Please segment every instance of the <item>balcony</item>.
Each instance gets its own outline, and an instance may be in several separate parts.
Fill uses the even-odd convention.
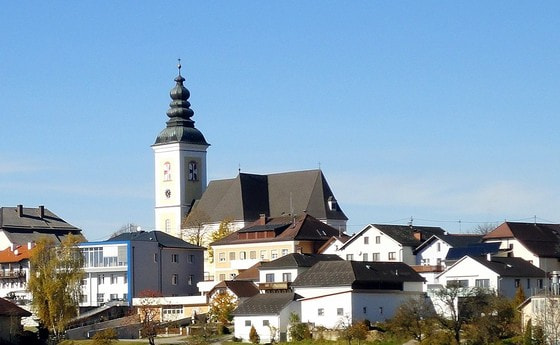
[[[21,270],[17,270],[19,271],[0,271],[0,278],[16,279],[19,278],[25,278],[26,274],[25,271]]]
[[[271,290],[289,290],[291,285],[291,282],[267,282],[263,283],[259,283],[259,289],[264,291]]]

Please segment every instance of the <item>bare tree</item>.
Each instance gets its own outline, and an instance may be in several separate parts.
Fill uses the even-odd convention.
[[[435,314],[433,306],[428,299],[423,297],[410,298],[400,305],[393,318],[389,321],[389,326],[392,332],[396,334],[405,334],[412,337],[416,340],[420,342],[427,336],[429,335],[434,326],[435,318]]]
[[[473,229],[470,231],[474,234],[481,235],[485,235],[494,230],[497,226],[497,224],[495,223],[481,223],[483,224],[479,224]]]
[[[137,231],[139,227],[137,224],[133,223],[129,223],[120,227],[119,230],[116,231],[112,234],[111,234],[110,238],[115,237],[119,235],[124,233],[128,233]]]
[[[533,325],[541,328],[548,344],[556,344],[560,343],[560,297],[555,295],[546,295],[548,296],[537,298],[533,298],[531,303],[535,303],[535,321]]]
[[[441,326],[452,334],[457,344],[461,343],[461,333],[465,325],[469,322],[479,317],[485,306],[489,303],[487,298],[490,292],[482,289],[463,287],[457,282],[450,282],[447,286],[440,289],[435,292],[435,297],[433,301],[436,313],[436,319]]]
[[[159,309],[156,303],[155,304],[157,298],[162,296],[159,291],[147,290],[139,292],[140,304],[137,308],[141,324],[140,333],[143,338],[147,338],[150,345],[155,345],[155,337],[157,336],[157,332],[161,322],[161,316],[159,313]]]
[[[210,216],[203,211],[195,208],[183,219],[182,224],[182,236],[184,240],[192,244],[199,246],[206,246],[208,242],[209,231],[206,225],[210,220]]]

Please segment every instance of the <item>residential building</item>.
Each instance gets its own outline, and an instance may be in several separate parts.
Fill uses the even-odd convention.
[[[290,317],[292,313],[301,314],[300,304],[297,300],[298,296],[290,291],[284,293],[264,294],[260,294],[253,296],[237,307],[234,313],[234,321],[235,337],[240,339],[245,342],[250,342],[250,333],[251,327],[255,327],[261,343],[272,343],[273,340],[280,341],[285,341],[289,340],[287,335]]]
[[[437,277],[439,286],[447,286],[452,282],[466,288],[484,288],[502,295],[509,298],[514,298],[517,288],[522,288],[526,296],[530,296],[543,289],[547,277],[545,272],[522,258],[512,257],[492,257],[488,256],[465,256],[447,269]]]
[[[443,234],[435,234],[419,245],[413,252],[416,256],[416,265],[431,266],[445,266],[445,259],[450,248],[466,247],[472,244],[477,244],[481,242],[483,235],[465,234],[453,234],[445,233]]]
[[[77,236],[80,241],[86,240],[81,233],[80,229],[68,223],[45,207],[41,206],[34,208],[23,207],[23,205],[18,205],[15,207],[0,207],[0,251],[13,246],[26,246],[30,242],[36,242],[41,238],[48,238],[57,243],[61,242],[64,238],[70,234]]]
[[[491,232],[484,236],[483,241],[487,243],[494,242],[500,242],[500,247],[501,255],[508,256],[519,257],[525,259],[546,272],[550,272],[560,270],[560,224],[527,223],[513,222],[504,222]]]
[[[392,317],[400,305],[410,298],[423,296],[423,289],[424,279],[409,266],[401,262],[369,262],[340,260],[342,261],[320,261],[296,278],[292,285],[293,292],[301,296],[298,300],[301,304],[301,312],[300,317],[303,322],[311,322],[316,326],[320,326],[332,329],[337,327],[342,322],[353,322],[366,319],[373,322],[378,321],[383,321]]]
[[[198,294],[197,283],[203,279],[203,254],[204,248],[195,246],[180,239],[160,231],[139,231],[121,234],[102,242],[86,242],[79,245],[84,257],[84,268],[86,275],[82,285],[82,299],[80,304],[82,308],[98,307],[110,301],[123,301],[130,305],[133,297],[138,297],[144,291],[150,290],[157,292],[165,297],[172,296],[190,296]]]
[[[136,297],[132,299],[132,305],[138,308],[138,314],[142,316],[142,312],[141,308],[148,308],[153,311],[153,316],[155,321],[167,322],[174,321],[185,321],[181,323],[187,324],[191,322],[184,320],[190,318],[190,321],[196,320],[197,315],[208,313],[209,308],[207,296],[198,295],[196,296],[178,296],[156,297]]]
[[[1,251],[0,252],[0,296],[7,297],[21,304],[25,304],[31,300],[31,295],[27,288],[29,279],[30,267],[29,260],[33,246],[31,242],[24,246],[12,244],[11,246]]]
[[[32,316],[30,312],[5,299],[0,298],[0,343],[11,344],[17,343],[19,337],[23,332],[23,327],[21,321],[22,317],[27,317]]]
[[[438,235],[443,236],[446,232],[438,227],[430,227],[406,225],[393,225],[369,224],[353,236],[340,247],[337,254],[346,260],[369,261],[386,261],[403,262],[409,265],[416,265],[416,260],[414,250],[421,244],[433,235]]]
[[[315,264],[320,261],[339,261],[343,259],[335,254],[313,254],[291,253],[270,262],[263,262],[259,269],[260,278],[258,286],[261,291],[266,292],[291,292],[291,283],[301,274],[306,271]]]
[[[259,261],[270,261],[292,253],[301,253],[314,254],[329,239],[333,236],[338,235],[338,230],[324,223],[305,212],[296,216],[285,216],[273,218],[269,218],[263,215],[254,223],[233,233],[226,237],[210,244],[214,252],[214,271],[218,281],[233,279],[239,272],[252,266]]]

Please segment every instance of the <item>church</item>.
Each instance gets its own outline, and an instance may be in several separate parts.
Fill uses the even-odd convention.
[[[256,221],[263,216],[272,218],[286,216],[296,217],[304,212],[342,232],[346,230],[346,223],[348,219],[338,204],[336,199],[321,170],[286,172],[265,175],[240,173],[235,178],[212,181],[207,185],[207,150],[210,145],[192,119],[194,112],[189,101],[190,92],[184,85],[185,79],[181,74],[181,65],[178,64],[178,76],[174,79],[176,83],[170,92],[171,102],[167,112],[168,120],[164,129],[160,132],[152,146],[155,159],[155,228],[177,237],[183,237],[182,222],[189,213],[196,210],[207,217],[206,225],[212,232],[225,218],[231,222],[232,230],[238,230]]]

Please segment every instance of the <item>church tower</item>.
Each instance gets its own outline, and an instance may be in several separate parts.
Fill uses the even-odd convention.
[[[166,127],[160,132],[152,146],[155,158],[155,229],[160,230],[177,237],[181,237],[181,221],[190,209],[195,200],[200,199],[205,190],[207,183],[206,158],[207,149],[210,145],[206,141],[202,133],[194,127],[194,121],[190,119],[194,114],[189,101],[190,93],[183,85],[184,79],[181,74],[181,65],[179,61],[178,68],[178,76],[174,79],[176,83],[175,87],[171,89],[170,96],[172,100],[167,115],[169,119]]]

